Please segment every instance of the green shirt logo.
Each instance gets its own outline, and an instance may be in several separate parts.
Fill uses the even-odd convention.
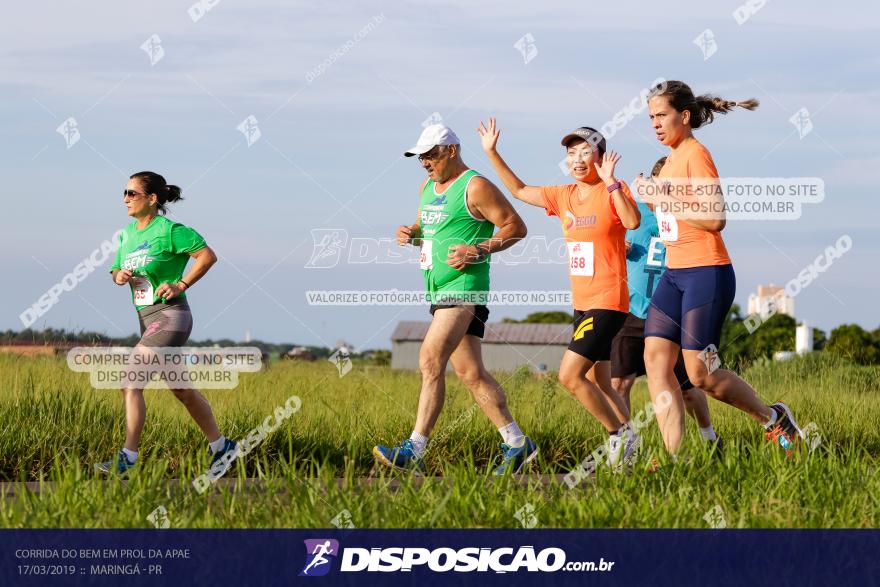
[[[206,243],[203,237],[194,230],[182,224],[170,220],[163,216],[156,216],[145,229],[137,229],[137,220],[125,227],[120,237],[120,246],[116,253],[116,258],[110,270],[125,269],[132,271],[133,275],[130,281],[132,292],[132,301],[138,310],[161,301],[154,294],[155,289],[163,283],[176,283],[181,279],[191,254],[205,247]],[[181,292],[180,297],[186,297]]]

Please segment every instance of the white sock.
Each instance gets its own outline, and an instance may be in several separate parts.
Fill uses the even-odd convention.
[[[607,448],[615,450],[621,446],[624,438],[623,435],[618,432],[609,433],[609,438],[607,442]]]
[[[425,451],[429,438],[428,436],[425,436],[415,431],[413,431],[410,437],[413,447],[413,451],[416,457],[421,457]]]
[[[216,453],[224,447],[226,441],[226,437],[222,435],[215,441],[209,443],[209,447],[212,453],[212,454]]]
[[[525,441],[525,436],[516,422],[514,421],[510,423],[498,429],[498,430],[501,435],[504,442],[510,446],[518,448],[524,445]]]
[[[635,436],[635,432],[631,420],[622,425],[619,429],[613,432],[608,432],[609,437],[614,437],[622,439]]]
[[[138,451],[132,451],[126,448],[121,449],[129,463],[135,463],[138,457]]]
[[[716,440],[717,436],[711,423],[708,427],[704,428],[700,428],[700,434],[703,440],[712,441]]]
[[[776,423],[778,416],[776,410],[771,408],[771,415],[770,419],[764,426],[765,429],[769,429]]]

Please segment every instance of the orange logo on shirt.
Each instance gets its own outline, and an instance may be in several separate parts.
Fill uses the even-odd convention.
[[[569,231],[575,228],[579,228],[595,226],[597,222],[597,216],[594,214],[587,216],[575,216],[571,211],[567,211],[562,223],[564,233],[567,237]]]

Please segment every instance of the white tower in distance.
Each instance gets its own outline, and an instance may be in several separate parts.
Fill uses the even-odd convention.
[[[795,318],[795,312],[794,299],[786,294],[784,288],[772,284],[768,286],[759,285],[757,293],[750,294],[748,301],[748,315],[758,314],[764,321],[776,313],[785,314]]]
[[[796,353],[800,355],[812,352],[814,343],[813,336],[813,332],[808,322],[804,321],[796,327]]]

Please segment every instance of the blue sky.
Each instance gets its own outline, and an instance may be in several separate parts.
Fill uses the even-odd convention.
[[[873,269],[878,252],[874,173],[880,166],[874,106],[878,100],[877,10],[865,1],[840,5],[816,2],[770,1],[740,26],[732,15],[740,3],[681,2],[657,15],[624,3],[596,7],[570,3],[364,2],[317,5],[219,0],[194,23],[183,2],[155,2],[145,5],[93,1],[87,10],[62,2],[35,2],[14,6],[15,17],[3,18],[0,61],[4,139],[0,144],[5,212],[0,219],[0,259],[5,273],[0,329],[20,329],[19,315],[128,220],[119,195],[130,173],[150,168],[184,188],[185,201],[172,208],[172,217],[198,229],[222,259],[189,294],[195,317],[194,338],[243,338],[245,330],[264,340],[333,345],[342,338],[359,347],[387,347],[396,321],[428,318],[425,308],[309,307],[304,291],[326,289],[420,289],[421,274],[414,264],[341,264],[331,269],[308,269],[314,229],[341,229],[351,238],[390,237],[398,224],[413,222],[422,172],[417,163],[402,157],[431,113],[438,112],[463,140],[465,161],[494,180],[474,130],[482,117],[497,115],[502,132],[500,151],[529,184],[562,183],[560,137],[577,125],[601,126],[657,77],[685,80],[698,92],[713,92],[730,99],[759,98],[760,109],[732,113],[697,133],[711,150],[722,175],[747,177],[821,177],[827,185],[824,203],[806,206],[799,221],[730,222],[724,233],[738,279],[737,303],[743,304],[758,284],[784,284],[845,233],[854,247],[796,297],[797,316],[827,330],[850,321],[871,329],[880,325],[880,308],[867,302],[880,293]],[[138,325],[126,291],[110,284],[107,263],[68,292],[33,326],[106,331],[110,335],[130,335]],[[612,137],[611,146],[623,154],[617,174],[628,181],[663,154],[643,113]],[[497,266],[491,275],[495,289],[567,289],[564,265]],[[559,238],[560,226],[538,209],[516,203],[533,237]],[[809,111],[814,130],[801,139],[789,118],[802,107]],[[69,117],[76,119],[81,140],[69,148],[56,128]],[[248,116],[255,116],[262,137],[249,146],[237,126]],[[707,60],[693,39],[710,28],[718,48]],[[491,318],[518,317],[547,307],[494,307]],[[165,55],[153,65],[141,44],[157,34]],[[529,33],[537,52],[528,64],[513,44]],[[332,64],[310,82],[306,76],[347,43]]]

